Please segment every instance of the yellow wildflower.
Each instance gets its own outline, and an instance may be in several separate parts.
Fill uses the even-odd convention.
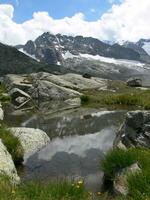
[[[12,194],[15,194],[15,190],[12,190]]]
[[[77,182],[79,183],[77,184],[82,185],[83,183],[83,181],[81,180]]]

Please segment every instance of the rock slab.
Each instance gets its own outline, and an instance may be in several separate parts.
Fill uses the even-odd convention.
[[[132,111],[127,113],[126,116],[125,120],[120,129],[114,142],[114,146],[118,146],[121,143],[127,147],[141,147],[150,148],[150,111],[142,111],[138,110],[140,111]]]

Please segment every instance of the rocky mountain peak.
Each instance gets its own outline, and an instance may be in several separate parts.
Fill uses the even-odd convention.
[[[54,35],[48,32],[44,33],[40,36],[34,41],[28,41],[23,47],[23,52],[24,50],[27,54],[34,55],[34,57],[43,62],[51,64],[63,64],[64,62],[64,55],[69,52],[70,56],[74,57],[81,54],[96,55],[107,57],[110,57],[118,59],[140,60],[140,56],[139,53],[130,48],[126,48],[118,44],[109,45],[95,38],[89,37],[77,36],[73,37],[73,36],[62,35],[60,34]]]

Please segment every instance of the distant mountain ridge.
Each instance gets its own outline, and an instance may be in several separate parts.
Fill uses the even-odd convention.
[[[20,45],[16,46],[16,48],[22,50],[23,52],[35,57],[37,59],[43,62],[51,64],[63,64],[64,59],[64,55],[67,51],[68,52],[75,56],[82,54],[96,55],[118,59],[124,59],[140,61],[145,62],[143,55],[140,51],[136,51],[135,49],[124,46],[117,44],[110,45],[99,40],[91,37],[75,36],[77,37],[62,35],[60,34],[54,35],[47,32],[38,37],[35,41],[29,41],[24,45]],[[147,57],[146,62],[150,62],[150,58],[147,54]]]

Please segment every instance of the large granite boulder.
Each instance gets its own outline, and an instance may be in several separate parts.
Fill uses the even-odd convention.
[[[121,144],[127,147],[143,147],[150,148],[150,111],[131,111],[126,114],[126,117],[124,122],[117,134],[117,136],[114,142],[114,146],[122,146],[119,144]]]
[[[15,127],[17,128],[10,128],[11,131],[14,136],[18,137],[20,141],[24,151],[24,161],[25,161],[33,154],[38,151],[45,146],[50,142],[50,140],[46,133],[43,131],[39,129],[29,128],[19,127]]]
[[[45,80],[39,80],[34,83],[33,84],[32,89],[31,87],[30,93],[32,97],[32,98],[41,100],[64,100],[72,98],[78,97],[82,94],[74,90],[57,85],[49,81]]]
[[[62,101],[73,98],[79,97],[83,94],[79,93],[83,90],[89,90],[93,89],[102,90],[107,90],[108,82],[106,79],[98,78],[94,77],[88,78],[78,74],[71,73],[60,75],[56,75],[44,72],[38,72],[40,73],[36,73],[20,75],[9,74],[4,77],[1,79],[1,83],[5,85],[13,96],[17,93],[18,95],[18,91],[21,95],[17,100],[17,102],[21,103],[25,101],[25,98],[29,98],[25,95],[22,93],[24,92],[28,94],[34,99],[43,100],[57,100]],[[17,88],[17,92],[16,89],[14,92],[14,88]],[[18,90],[22,90],[23,92],[22,92]]]
[[[3,144],[0,138],[0,173],[1,175],[5,175],[9,177],[12,183],[18,184],[20,181],[20,179],[18,175],[13,161],[11,156],[4,145]]]
[[[41,73],[35,73],[30,75],[32,80],[45,80],[55,84],[62,87],[69,88],[74,90],[78,90],[95,89],[99,89],[104,87],[107,86],[107,80],[105,79],[93,77],[89,78],[91,79],[87,78],[86,78],[81,75],[72,73],[68,73],[63,75],[55,75],[43,72],[39,72]]]

